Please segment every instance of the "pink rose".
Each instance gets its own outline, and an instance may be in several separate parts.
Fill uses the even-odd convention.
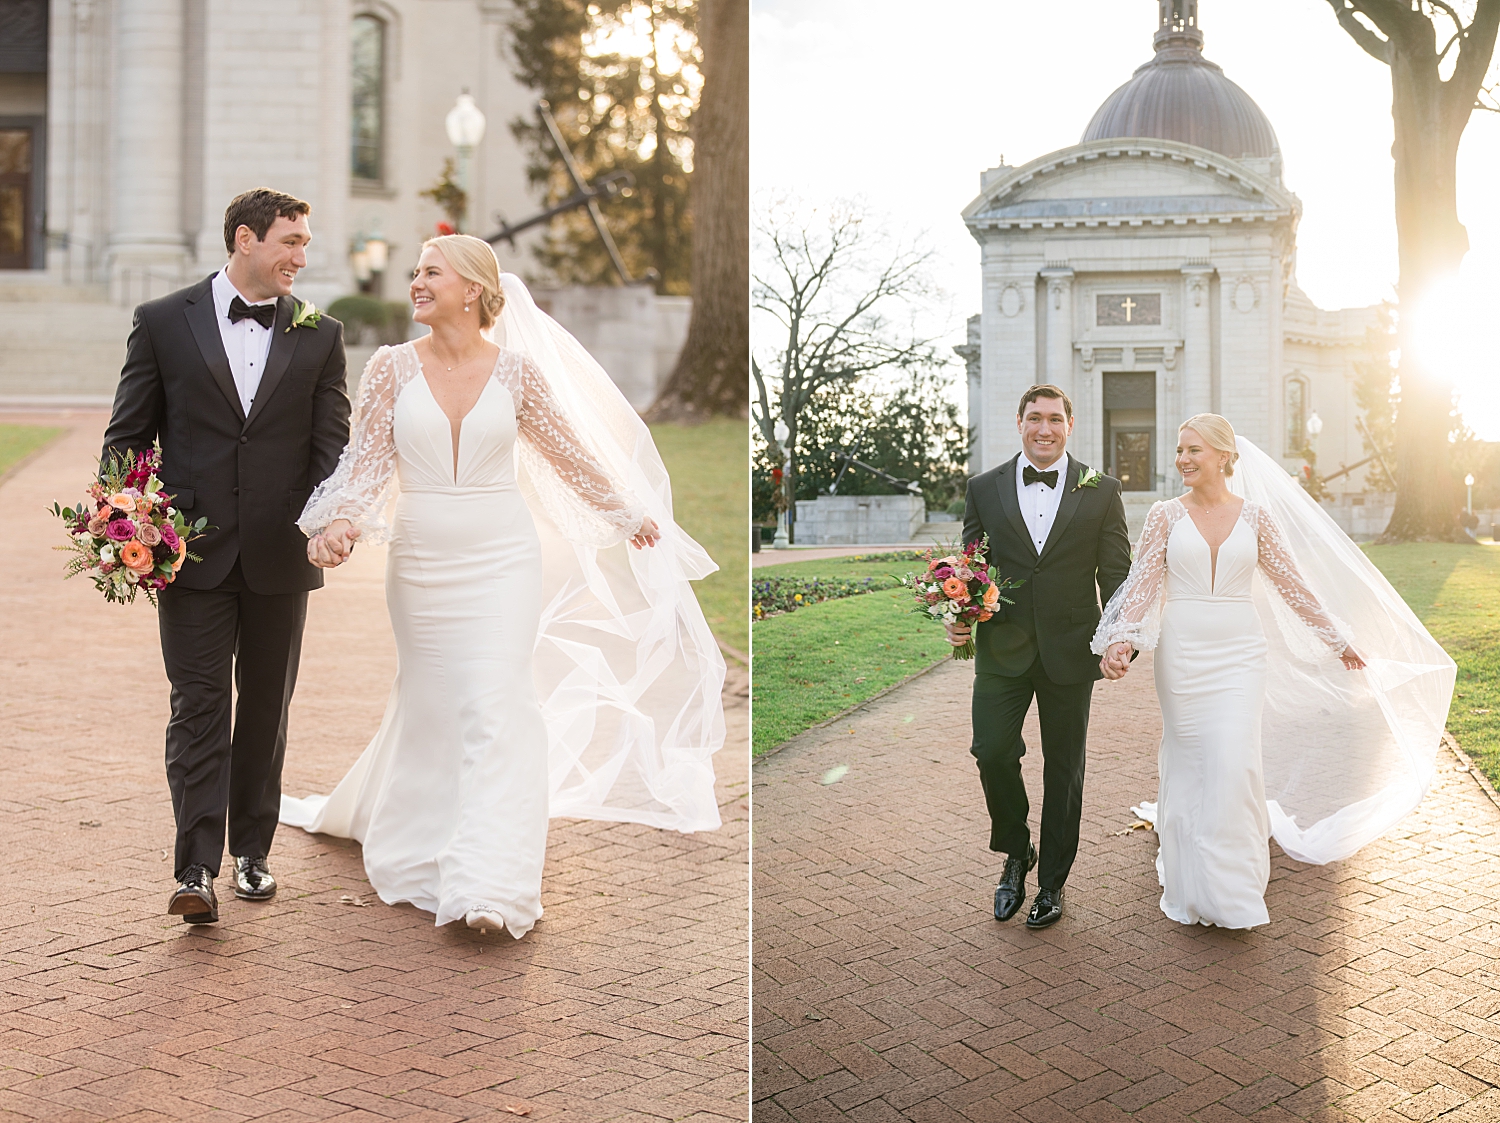
[[[91,535],[95,537],[104,537],[110,521],[103,514],[97,514],[89,520],[86,528]]]
[[[160,541],[170,549],[174,551],[178,550],[179,537],[173,526],[169,524],[165,524],[159,529]]]
[[[130,520],[123,517],[110,521],[105,534],[113,542],[127,542],[137,534],[135,524]]]
[[[162,536],[159,530],[149,522],[144,522],[137,528],[136,537],[141,543],[148,547],[153,547],[162,541]]]
[[[950,566],[944,565],[937,569],[933,574],[934,578],[940,581],[948,579],[954,575],[954,569]]]
[[[972,579],[974,575],[973,571],[965,566],[959,566],[953,570],[953,575],[959,579],[966,582]]]

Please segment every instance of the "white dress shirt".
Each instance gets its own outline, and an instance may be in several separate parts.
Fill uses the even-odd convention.
[[[248,305],[276,303],[276,298],[253,302],[245,298],[230,281],[225,271],[221,269],[213,278],[211,284],[219,331],[244,413],[249,414],[264,371],[272,339],[272,331],[262,327],[255,319],[246,318],[232,324],[228,318],[233,297],[238,296]]]
[[[1024,451],[1017,460],[1016,469],[1017,492],[1020,510],[1039,556],[1053,527],[1069,472],[1069,457],[1065,454],[1047,470],[1058,470],[1057,487],[1050,487],[1039,481],[1028,485],[1024,481],[1024,469],[1029,463],[1036,471],[1044,471],[1030,462]]]

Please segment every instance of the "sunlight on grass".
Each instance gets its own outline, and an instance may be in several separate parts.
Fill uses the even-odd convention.
[[[698,425],[657,424],[650,431],[671,476],[675,520],[705,548],[720,569],[693,586],[714,635],[742,653],[749,650],[748,428],[743,420],[717,419]]]
[[[1417,543],[1388,546],[1365,546],[1366,553],[1399,592],[1426,627],[1457,663],[1457,682],[1446,728],[1493,782],[1500,783],[1500,547],[1434,543]]]
[[[924,623],[905,611],[908,592],[887,590],[819,604],[762,620],[754,624],[755,664],[752,693],[754,753],[763,753],[812,725],[825,720],[947,657],[951,651],[941,627]]]

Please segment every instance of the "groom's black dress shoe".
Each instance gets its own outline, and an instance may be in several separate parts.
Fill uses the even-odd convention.
[[[180,915],[187,924],[202,924],[215,923],[219,920],[217,902],[213,886],[213,877],[204,865],[188,866],[181,877],[177,888],[169,899],[168,915]]]
[[[1062,890],[1039,887],[1031,910],[1025,922],[1026,926],[1031,929],[1045,928],[1055,923],[1062,916]]]
[[[1025,878],[1027,873],[1036,866],[1038,858],[1035,846],[1028,843],[1027,855],[1023,858],[1008,856],[1003,870],[1002,877],[996,888],[994,898],[994,917],[1000,921],[1008,920],[1018,911],[1025,898]]]
[[[235,896],[240,899],[252,901],[262,901],[269,900],[275,896],[277,886],[274,878],[270,873],[265,857],[235,857],[234,861],[235,871]]]

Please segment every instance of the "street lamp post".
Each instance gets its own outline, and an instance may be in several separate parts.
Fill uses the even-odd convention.
[[[784,420],[779,419],[775,422],[773,433],[778,445],[784,455],[782,487],[783,493],[783,505],[777,516],[777,527],[773,542],[773,549],[789,549],[788,514],[791,500],[787,490],[790,478],[791,457],[786,445],[789,435],[789,429]]]
[[[1323,429],[1323,423],[1316,411],[1313,411],[1308,418],[1305,427],[1310,441],[1315,441]]]
[[[471,165],[473,152],[481,142],[485,133],[486,118],[466,89],[459,96],[445,118],[445,127],[448,138],[458,152],[458,183],[465,193],[464,219],[469,212],[469,202],[472,198]]]

